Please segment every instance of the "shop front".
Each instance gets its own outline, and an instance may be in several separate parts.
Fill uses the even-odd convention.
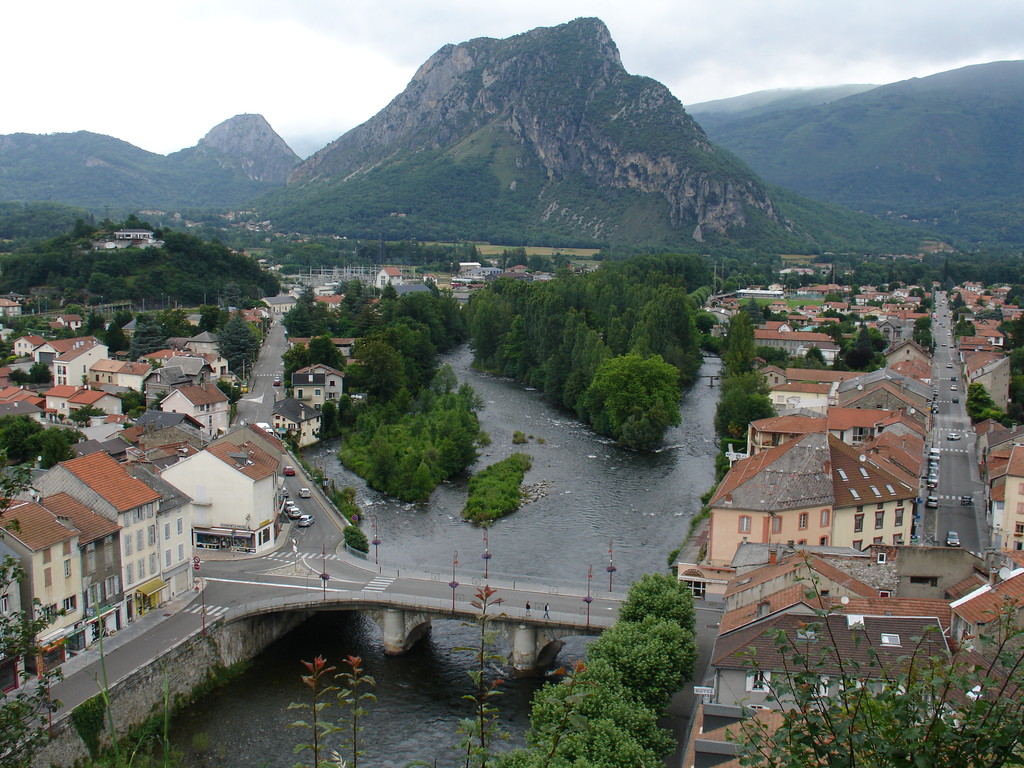
[[[161,592],[165,589],[167,585],[161,578],[157,577],[139,586],[135,592],[135,598],[136,614],[140,616],[158,607],[161,603]]]
[[[268,521],[256,530],[242,528],[218,527],[211,526],[203,527],[197,526],[193,528],[193,546],[197,549],[231,551],[249,554],[255,554],[269,547],[275,539],[275,529],[272,522]]]

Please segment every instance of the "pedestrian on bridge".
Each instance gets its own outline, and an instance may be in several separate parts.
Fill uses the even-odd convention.
[[[526,616],[529,617],[530,615],[531,606],[528,600],[525,605],[526,612]]]
[[[549,604],[545,602],[544,609],[544,618],[546,619],[550,619],[549,610]]]

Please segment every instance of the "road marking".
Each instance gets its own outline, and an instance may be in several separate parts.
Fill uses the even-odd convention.
[[[301,584],[288,584],[249,580],[216,578],[212,577],[204,577],[204,581],[259,586],[263,586],[290,589],[308,589],[308,586]],[[332,577],[331,583],[340,583],[359,584],[360,582],[336,578]],[[294,577],[297,578],[310,578],[308,577]],[[337,590],[340,591],[349,591],[347,590]]]
[[[208,617],[216,617],[221,615],[229,610],[229,607],[219,606],[206,606],[205,612]],[[203,605],[198,605],[185,609],[185,612],[192,614],[201,615],[203,612]]]
[[[364,591],[376,591],[380,592],[385,590],[395,579],[390,577],[377,576],[364,587]]]

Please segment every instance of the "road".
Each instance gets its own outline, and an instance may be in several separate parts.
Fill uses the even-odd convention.
[[[976,456],[976,437],[966,412],[966,386],[962,379],[961,367],[953,337],[947,295],[937,292],[932,331],[936,346],[933,358],[933,392],[937,392],[933,401],[937,408],[927,449],[939,449],[940,455],[937,488],[925,492],[938,498],[938,508],[925,515],[923,520],[922,543],[934,545],[944,545],[949,531],[957,532],[964,548],[980,553],[987,539],[983,506],[984,500]],[[970,505],[962,505],[963,497],[971,497]],[[961,439],[949,440],[949,434],[959,435]]]
[[[260,354],[249,375],[249,392],[238,402],[235,423],[253,423],[262,422],[271,423],[274,403],[278,397],[283,397],[284,387],[273,387],[274,375],[283,373],[282,356],[287,349],[284,327],[280,320],[275,318],[268,334],[261,348]]]

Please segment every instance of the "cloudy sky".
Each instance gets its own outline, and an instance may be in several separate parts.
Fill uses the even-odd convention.
[[[47,2],[8,0],[0,5],[3,76],[0,133],[50,133],[86,130],[114,136],[153,152],[168,153],[193,145],[213,126],[237,113],[261,113],[300,155],[306,156],[377,112],[405,87],[419,65],[441,46],[477,37],[507,37],[536,27],[560,24],[580,16],[598,16],[608,25],[628,72],[652,77],[667,85],[685,105],[773,88],[862,83],[888,83],[988,61],[1024,58],[1024,8],[1018,0],[738,0],[590,0],[522,0],[500,3],[477,0],[142,0],[51,0]]]

